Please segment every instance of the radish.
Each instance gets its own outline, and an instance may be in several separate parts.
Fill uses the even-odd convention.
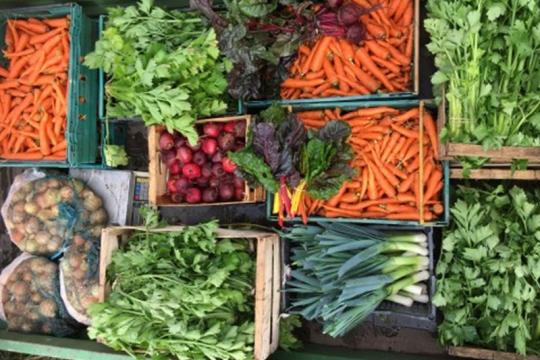
[[[168,150],[170,151],[166,151],[162,152],[162,162],[168,167],[170,167],[172,163],[174,163],[176,160],[176,152],[173,150]]]
[[[177,148],[178,148],[187,144],[187,139],[183,136],[175,132],[173,136],[174,140],[174,147]]]
[[[220,199],[224,201],[228,201],[232,199],[234,197],[235,193],[234,187],[230,184],[221,184],[219,188],[219,193]]]
[[[231,134],[235,132],[235,122],[233,121],[229,122],[228,122],[224,125],[223,130],[227,133],[231,133]]]
[[[216,153],[218,144],[217,145],[217,141],[213,138],[206,138],[202,140],[202,150],[205,154],[209,156],[213,156]]]
[[[220,179],[216,176],[211,176],[209,179],[209,187],[213,187],[217,188],[218,187],[220,183]]]
[[[186,194],[186,201],[191,204],[201,203],[201,192],[198,188],[194,187],[191,187],[187,189]]]
[[[178,160],[174,161],[176,162],[172,162],[168,168],[171,175],[175,175],[180,174],[180,173],[182,170],[182,168]]]
[[[212,163],[208,162],[204,164],[203,165],[201,168],[201,173],[202,177],[210,178],[212,175]]]
[[[223,153],[221,151],[217,151],[212,158],[212,162],[217,163],[221,163],[223,158]]]
[[[190,181],[185,177],[181,177],[177,179],[176,180],[175,182],[176,192],[181,193],[185,193],[185,192],[190,185]]]
[[[174,179],[169,179],[167,182],[167,189],[170,194],[173,194],[177,192],[176,184],[176,180]]]
[[[236,170],[237,166],[236,165],[230,158],[226,157],[224,157],[222,161],[223,170],[228,173],[232,173]]]
[[[162,151],[171,150],[174,146],[174,140],[173,135],[165,131],[161,133],[159,140],[159,146]]]
[[[207,158],[203,151],[197,151],[193,154],[192,161],[192,162],[198,165],[198,166],[202,166],[207,162]]]
[[[208,136],[210,137],[217,138],[221,130],[221,126],[215,123],[208,123],[204,125],[203,129],[203,133]]]
[[[203,202],[209,203],[216,202],[218,198],[218,192],[216,188],[214,187],[210,187],[205,189],[204,189],[202,193],[202,198]]]
[[[219,163],[215,163],[212,168],[212,173],[213,171],[214,176],[219,177],[217,178],[222,177],[225,173],[222,164]]]
[[[207,188],[209,185],[209,178],[207,177],[201,177],[203,176],[196,178],[196,183],[199,187],[200,188]]]
[[[195,179],[201,176],[201,171],[200,167],[196,164],[192,163],[191,163],[184,165],[184,166],[182,170],[183,175],[189,179]]]
[[[221,133],[218,138],[218,143],[221,150],[225,152],[231,150],[234,145],[235,140],[234,136],[230,133]]]
[[[185,164],[190,163],[192,160],[193,155],[192,151],[189,147],[185,146],[182,146],[177,149],[176,156],[176,158],[180,160],[180,162],[181,162]]]

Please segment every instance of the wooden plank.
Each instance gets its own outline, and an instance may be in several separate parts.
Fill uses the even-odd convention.
[[[413,79],[414,79],[413,84],[413,89],[415,94],[419,94],[420,90],[420,73],[419,75],[420,70],[419,66],[420,48],[420,25],[421,21],[420,14],[420,0],[415,0],[414,3],[414,30],[413,28],[414,34],[414,51],[413,72],[414,70]]]
[[[255,360],[264,360],[269,356],[270,352],[272,297],[272,268],[273,264],[272,259],[272,244],[267,237],[262,237],[257,240],[257,259],[256,272],[255,309]]]
[[[281,296],[281,280],[282,282],[281,273],[282,275],[281,266],[281,239],[276,235],[272,240],[273,271],[272,278],[273,283],[272,292],[272,309],[271,320],[272,318],[271,327],[271,337],[270,352],[273,353],[279,347],[279,325],[281,309],[280,310]]]
[[[449,347],[448,350],[449,355],[460,357],[476,359],[485,360],[540,360],[540,357],[532,355],[526,356],[519,355],[514,353],[504,352],[497,351],[479,348],[467,347]]]
[[[470,174],[469,179],[486,180],[506,179],[521,180],[540,180],[540,170],[519,170],[513,171],[509,169],[489,169],[486,168],[482,169],[474,169],[470,170]],[[455,169],[451,169],[450,176],[453,179],[464,179],[463,173],[463,169],[453,168]]]

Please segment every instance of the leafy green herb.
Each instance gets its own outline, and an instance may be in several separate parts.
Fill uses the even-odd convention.
[[[217,222],[211,222],[186,228],[179,232],[136,231],[129,240],[125,249],[115,251],[106,275],[114,284],[106,302],[91,306],[92,325],[88,331],[90,339],[99,339],[116,350],[122,350],[136,358],[171,359],[225,359],[240,360],[252,358],[254,335],[253,321],[254,317],[253,291],[255,263],[248,249],[248,241],[233,239],[216,239]]]
[[[448,107],[447,139],[456,142],[481,144],[486,148],[495,148],[505,145],[540,146],[540,63],[539,59],[540,43],[540,3],[535,0],[511,0],[502,2],[498,0],[457,0],[451,1],[429,0],[427,4],[429,16],[424,23],[430,37],[428,48],[435,56],[435,63],[438,68],[432,79],[433,84],[445,88]]]
[[[250,182],[254,185],[257,183],[261,184],[267,191],[274,192],[278,190],[279,186],[278,182],[274,179],[271,169],[261,157],[253,153],[253,149],[247,147],[237,152],[229,152],[228,156],[241,170],[242,176],[247,180],[251,180]]]
[[[220,56],[216,34],[213,29],[207,28],[197,14],[190,12],[172,11],[168,12],[158,7],[153,6],[153,0],[141,0],[137,6],[119,7],[110,9],[106,28],[96,46],[96,50],[85,57],[85,65],[91,68],[102,68],[107,74],[109,79],[106,86],[106,92],[108,97],[107,114],[112,117],[141,117],[147,125],[164,124],[170,132],[177,130],[187,137],[191,143],[196,143],[197,133],[192,125],[197,118],[221,113],[226,110],[226,104],[222,99],[227,87],[226,74],[230,69],[230,62]]]
[[[107,166],[113,167],[124,166],[128,165],[129,158],[124,147],[123,146],[106,144],[104,148],[105,162]]]
[[[294,335],[294,331],[302,325],[301,321],[300,316],[296,315],[288,315],[288,316],[280,318],[279,331],[279,347],[286,351],[300,350],[303,346],[302,342]]]
[[[507,188],[501,185],[496,187],[473,188],[461,186],[457,192],[457,200],[451,211],[453,219],[450,227],[444,234],[441,258],[437,265],[437,290],[433,303],[441,309],[445,319],[439,327],[439,339],[443,344],[457,346],[468,344],[523,354],[540,352],[540,301],[538,297],[538,289],[540,278],[540,192],[536,190],[529,192],[517,187]]]

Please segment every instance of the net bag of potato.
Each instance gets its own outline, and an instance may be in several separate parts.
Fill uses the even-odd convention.
[[[49,175],[37,170],[28,170],[16,177],[14,182],[2,207],[1,212],[11,240],[23,251],[36,255],[58,257],[69,244],[76,229],[86,229],[96,236],[100,236],[101,230],[107,221],[107,216],[101,199],[81,181],[61,175]]]
[[[6,322],[9,330],[31,333],[51,334],[57,336],[65,336],[73,334],[79,330],[80,326],[69,315],[62,302],[59,283],[58,266],[53,262],[45,258],[24,253],[18,257],[0,273],[0,318]]]
[[[99,289],[99,269],[100,247],[100,238],[97,238],[87,233],[74,233],[73,240],[70,245],[66,250],[60,261],[60,283],[61,295],[67,310],[70,315],[80,323],[86,325],[90,325],[90,319],[87,313],[89,306],[98,301]]]

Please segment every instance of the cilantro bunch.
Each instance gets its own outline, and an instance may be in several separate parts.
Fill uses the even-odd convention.
[[[436,268],[438,277],[436,294],[432,302],[441,309],[445,319],[439,327],[439,337],[442,344],[458,346],[465,344],[472,344],[504,351],[515,351],[521,354],[530,353],[540,354],[540,238],[540,191],[529,192],[517,187],[507,189],[501,185],[495,188],[489,187],[482,189],[460,187],[457,193],[458,200],[452,208],[453,223],[444,235],[441,258]]]
[[[90,310],[92,325],[88,331],[90,339],[99,339],[116,350],[122,350],[137,358],[168,359],[201,359],[240,360],[252,358],[254,338],[254,315],[253,292],[255,265],[253,257],[248,248],[248,242],[235,239],[216,239],[217,222],[211,222],[186,228],[179,232],[163,232],[137,231],[129,240],[125,249],[113,253],[112,262],[107,270],[107,276],[114,286],[105,303],[93,305]],[[144,215],[148,224],[158,225],[158,218],[146,209]]]
[[[146,125],[164,124],[171,133],[174,129],[187,137],[192,144],[198,139],[193,124],[197,118],[221,113],[227,109],[223,100],[227,87],[226,75],[230,68],[230,63],[220,55],[216,35],[213,29],[206,26],[201,18],[194,12],[166,11],[153,5],[153,0],[142,0],[135,6],[110,9],[106,27],[93,53],[87,54],[84,64],[91,68],[102,68],[107,74],[106,92],[108,97],[107,112],[108,116],[129,118],[141,116]]]
[[[438,69],[432,79],[432,83],[445,88],[448,107],[448,122],[444,135],[449,141],[480,144],[487,148],[496,148],[502,146],[540,146],[540,3],[536,0],[428,0],[427,5],[429,15],[423,24],[430,35],[430,43],[426,46],[435,56],[435,63]]]

